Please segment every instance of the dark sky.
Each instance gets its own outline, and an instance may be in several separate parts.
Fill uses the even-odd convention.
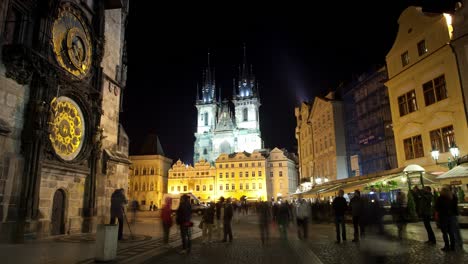
[[[304,100],[312,100],[314,96],[323,94],[375,65],[383,65],[396,35],[398,27],[397,20],[402,11],[410,5],[422,6],[429,9],[437,9],[441,6],[452,8],[455,1],[434,0],[420,1],[391,0],[359,1],[305,1],[301,4],[295,4],[291,1],[267,2],[263,5],[243,4],[239,2],[224,2],[219,6],[198,5],[188,6],[181,2],[177,5],[165,6],[158,1],[133,0],[130,4],[128,27],[128,78],[121,121],[130,137],[130,154],[137,154],[146,136],[150,133],[157,133],[166,155],[170,158],[192,163],[194,136],[196,124],[196,110],[194,103],[197,83],[201,83],[203,70],[207,62],[207,52],[211,52],[211,63],[215,68],[217,86],[222,88],[222,97],[230,99],[232,95],[232,79],[238,75],[238,67],[242,61],[243,43],[247,46],[248,63],[252,65],[261,90],[260,122],[262,137],[267,148],[283,147],[296,152],[294,107]]]

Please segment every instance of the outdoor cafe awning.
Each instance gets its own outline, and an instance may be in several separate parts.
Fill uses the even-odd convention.
[[[442,174],[437,177],[438,180],[453,178],[466,177],[468,177],[468,163],[463,163]]]

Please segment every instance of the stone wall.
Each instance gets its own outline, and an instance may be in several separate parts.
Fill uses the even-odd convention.
[[[83,207],[83,201],[85,185],[85,179],[87,175],[81,172],[60,169],[45,164],[42,169],[41,178],[39,199],[39,228],[40,232],[37,236],[49,236],[51,228],[51,220],[53,204],[53,200],[55,192],[60,189],[65,192],[65,233],[68,234],[81,232],[82,222],[81,212]]]
[[[0,132],[0,228],[0,241],[9,238],[11,232],[10,228],[15,219],[17,211],[15,210],[21,191],[21,178],[24,163],[22,155],[20,154],[21,138],[23,127],[25,107],[29,97],[29,85],[20,85],[5,76],[5,68],[2,62],[1,53],[0,55],[0,121],[10,132],[4,134]]]

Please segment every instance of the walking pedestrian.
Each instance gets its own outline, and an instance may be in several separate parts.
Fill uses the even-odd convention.
[[[279,201],[279,206],[278,210],[277,219],[280,236],[283,240],[287,240],[287,233],[289,225],[289,223],[291,220],[289,205],[288,201],[283,202]]]
[[[163,230],[163,243],[168,246],[169,241],[169,237],[170,229],[173,224],[172,217],[172,212],[171,208],[172,202],[172,198],[170,197],[166,197],[164,205],[161,211],[161,215]]]
[[[391,209],[393,214],[394,220],[396,224],[398,231],[398,239],[403,240],[401,239],[406,238],[406,230],[408,214],[407,213],[407,203],[405,194],[401,191],[399,191],[396,196],[396,202],[393,204]]]
[[[258,211],[259,221],[260,234],[262,245],[264,245],[269,239],[269,224],[271,220],[270,206],[269,206],[267,202],[263,201],[261,202],[260,202]]]
[[[191,217],[192,213],[191,210],[190,197],[185,194],[181,196],[179,206],[176,213],[176,221],[180,228],[180,232],[182,243],[182,251],[179,252],[182,254],[190,253],[191,249],[191,229],[193,226],[193,222],[191,222]]]
[[[303,239],[307,239],[308,237],[308,225],[310,213],[311,210],[309,205],[306,201],[305,199],[299,199],[298,204],[296,210],[296,219],[298,238],[302,240]]]
[[[341,243],[341,240],[346,242],[346,233],[345,220],[345,216],[344,216],[347,209],[347,204],[346,200],[343,196],[344,192],[341,188],[338,193],[338,196],[333,199],[332,206],[335,214],[335,218],[336,236],[337,240],[336,243]],[[341,227],[341,237],[340,234],[340,225]]]
[[[427,239],[426,243],[434,245],[436,244],[436,239],[430,223],[433,213],[433,197],[431,187],[427,186],[425,186],[421,194],[421,201],[420,205],[421,215],[422,216],[424,225],[428,236],[428,241]]]
[[[445,186],[441,189],[440,195],[436,201],[436,211],[437,209],[440,224],[440,228],[442,233],[444,242],[444,247],[440,249],[443,251],[448,251],[455,250],[455,233],[454,227],[452,223],[454,217],[456,213],[454,210],[453,202],[454,196],[450,191],[449,187]]]
[[[350,202],[350,206],[352,217],[353,224],[354,228],[354,237],[352,241],[355,242],[359,242],[360,238],[364,237],[365,231],[364,220],[364,211],[365,207],[363,199],[361,197],[360,192],[359,190],[355,190],[354,195],[351,199]]]
[[[116,217],[118,220],[118,240],[122,240],[123,237],[124,209],[125,204],[128,202],[125,196],[123,187],[119,189],[117,189],[112,193],[111,198],[111,211],[110,224],[115,224]]]
[[[227,242],[229,238],[229,242],[232,242],[233,239],[231,222],[233,217],[233,208],[231,202],[231,198],[228,198],[224,206],[224,213],[223,222],[224,230],[224,234],[222,242]]]
[[[221,196],[215,206],[216,217],[215,219],[216,229],[217,239],[221,239],[221,232],[225,232],[223,230],[224,209],[224,204],[225,198],[222,196]]]
[[[211,243],[212,241],[212,237],[214,221],[215,213],[215,207],[214,203],[210,203],[209,205],[204,211],[202,219],[203,223],[202,231],[203,243]]]

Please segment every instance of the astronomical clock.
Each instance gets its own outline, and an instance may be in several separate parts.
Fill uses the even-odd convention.
[[[85,122],[82,111],[75,101],[65,96],[62,96],[58,98],[54,98],[51,104],[53,115],[49,125],[49,132],[50,130],[49,138],[52,144],[54,150],[57,155],[64,160],[70,161],[76,158],[80,151],[83,145],[85,129]]]
[[[52,32],[53,50],[58,64],[64,69],[75,76],[81,79],[89,73],[91,67],[92,57],[92,42],[88,28],[82,17],[71,7],[65,7],[60,10],[57,19],[53,22]]]

